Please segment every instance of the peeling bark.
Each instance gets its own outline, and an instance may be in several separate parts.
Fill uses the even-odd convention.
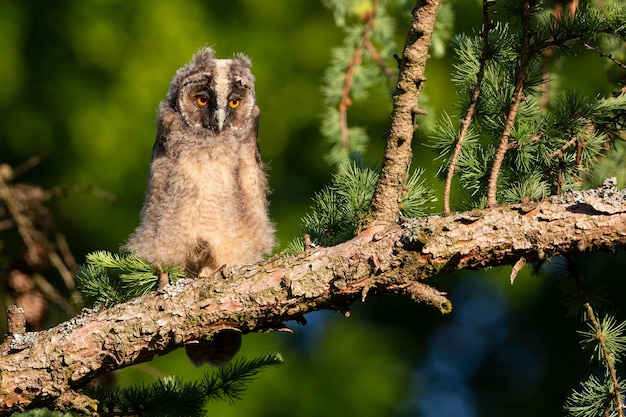
[[[284,329],[284,321],[301,319],[303,314],[320,309],[328,309],[346,312],[352,302],[376,294],[401,294],[448,312],[450,305],[444,294],[421,282],[443,271],[514,264],[522,257],[530,262],[552,256],[596,250],[613,251],[626,246],[626,205],[621,200],[610,204],[575,198],[558,203],[519,204],[450,215],[408,220],[399,225],[377,226],[368,229],[349,241],[333,247],[312,249],[288,258],[274,258],[259,264],[225,269],[210,279],[182,280],[143,297],[110,307],[84,311],[81,315],[46,331],[28,333],[21,331],[9,334],[0,348],[0,415],[41,405],[92,412],[97,404],[77,391],[96,376],[134,364],[145,362],[199,339],[205,339],[222,330],[237,329],[245,333]]]

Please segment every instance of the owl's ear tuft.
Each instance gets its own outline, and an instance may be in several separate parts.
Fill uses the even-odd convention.
[[[200,72],[210,72],[214,65],[214,53],[213,49],[209,47],[205,47],[196,53],[188,64],[177,70],[175,75],[173,78],[168,91],[167,99],[173,107],[177,100],[182,81],[192,74]]]
[[[235,54],[233,59],[238,65],[242,67],[250,68],[252,67],[252,63],[249,57],[242,53],[239,53]]]
[[[240,53],[235,55],[230,70],[234,75],[236,82],[243,86],[253,87],[255,79],[250,70],[252,63],[250,59],[245,55]]]
[[[209,47],[205,47],[200,50],[193,56],[192,61],[193,64],[200,67],[205,66],[215,58],[213,49]]]

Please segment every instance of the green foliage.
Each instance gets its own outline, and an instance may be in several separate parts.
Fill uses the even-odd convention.
[[[129,300],[146,294],[157,289],[160,271],[168,274],[170,282],[174,282],[180,277],[184,276],[184,271],[182,267],[173,265],[163,266],[159,270],[132,254],[114,254],[104,251],[97,251],[87,255],[85,264],[78,270],[77,277],[79,286],[84,295],[96,305],[104,304],[109,305]]]
[[[615,401],[614,388],[608,375],[601,380],[591,374],[588,380],[581,383],[581,390],[573,392],[567,400],[564,408],[570,417],[616,417],[618,414],[616,410],[617,405]],[[623,385],[622,380],[619,384]]]
[[[524,199],[537,200],[570,188],[580,187],[582,180],[589,177],[600,159],[604,158],[626,125],[626,93],[610,96],[589,96],[568,86],[549,82],[546,76],[562,61],[574,58],[583,47],[602,56],[626,54],[622,43],[626,38],[626,7],[616,4],[611,7],[601,8],[589,5],[579,7],[573,17],[565,13],[559,19],[536,4],[531,11],[529,49],[526,53],[521,50],[521,0],[498,2],[495,15],[499,19],[488,32],[486,61],[482,62],[483,40],[481,36],[457,35],[451,43],[458,59],[452,80],[457,86],[460,94],[456,106],[462,118],[469,108],[471,92],[477,87],[479,69],[484,63],[484,75],[479,86],[480,93],[471,123],[454,166],[450,167],[452,153],[459,139],[460,123],[445,113],[432,131],[430,144],[443,162],[437,175],[443,179],[450,168],[456,170],[460,187],[466,191],[474,207],[477,201],[485,201],[498,146],[509,128],[508,146],[499,174],[497,185],[497,201],[514,202]],[[513,93],[519,80],[517,76],[524,53],[529,63],[523,82],[523,98],[516,112],[512,112]],[[509,127],[506,120],[512,113],[513,123]]]
[[[626,352],[626,321],[618,321],[614,313],[605,313],[601,320],[597,312],[608,304],[607,300],[604,296],[601,284],[593,275],[594,267],[594,257],[590,255],[575,257],[559,257],[544,266],[544,272],[557,278],[566,295],[566,303],[569,315],[577,315],[585,321],[585,329],[577,332],[582,338],[580,344],[584,353],[589,356],[591,362],[597,363],[604,371],[603,379],[599,379],[593,374],[583,383],[580,391],[574,390],[567,399],[564,408],[570,417],[584,417],[617,415],[618,398],[623,405],[623,397],[618,397],[619,388],[615,385],[622,385],[616,365],[622,361]]]
[[[325,108],[320,129],[322,134],[332,146],[326,157],[329,162],[337,165],[346,161],[352,152],[364,153],[369,139],[364,127],[347,125],[348,109],[354,102],[363,101],[367,98],[373,86],[382,85],[390,89],[396,81],[396,64],[392,59],[397,50],[395,39],[395,22],[390,12],[396,2],[402,8],[406,8],[409,2],[405,0],[386,0],[374,1],[352,0],[324,0],[322,4],[332,10],[336,25],[344,30],[345,36],[342,46],[332,49],[331,65],[327,68],[322,89],[325,100]]]
[[[361,155],[353,153],[348,160],[339,165],[338,172],[334,174],[329,184],[314,196],[313,203],[309,213],[302,219],[302,232],[309,235],[313,244],[323,246],[332,246],[345,241],[353,237],[362,215],[367,211],[378,177],[379,168],[368,166],[364,161]],[[433,192],[422,177],[424,170],[418,169],[411,173],[406,185],[407,191],[402,201],[401,217],[415,217],[424,215],[436,198]],[[298,239],[288,245],[288,253],[296,253],[304,249],[302,241]]]
[[[613,315],[607,315],[600,323],[601,329],[601,333],[605,339],[602,345],[597,339],[597,332],[592,323],[588,322],[587,329],[578,332],[584,339],[580,342],[584,352],[590,354],[591,360],[596,359],[598,362],[607,366],[604,349],[608,350],[610,365],[621,361],[626,351],[626,337],[623,332],[626,328],[626,322],[617,322]]]
[[[192,417],[202,415],[207,404],[212,401],[221,400],[232,402],[240,398],[247,384],[256,377],[259,372],[265,368],[279,365],[284,361],[279,353],[271,353],[261,357],[250,360],[240,358],[226,366],[218,369],[211,373],[205,373],[200,381],[186,382],[177,377],[167,377],[150,386],[122,388],[116,386],[97,388],[88,394],[99,401],[99,416],[134,415],[168,417]]]
[[[610,305],[607,295],[607,291],[602,278],[592,273],[597,267],[597,263],[594,257],[590,254],[581,254],[575,257],[557,257],[551,258],[537,268],[536,272],[554,278],[563,294],[563,301],[566,311],[566,316],[570,318],[580,318],[587,319],[587,312],[584,308],[581,301],[581,292],[585,295],[586,301],[593,305],[595,309],[605,309]]]

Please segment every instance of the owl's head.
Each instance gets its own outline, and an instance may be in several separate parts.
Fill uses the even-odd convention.
[[[216,59],[212,48],[204,48],[194,55],[190,63],[178,70],[170,86],[165,104],[181,117],[187,125],[197,129],[206,129],[211,132],[217,133],[227,130],[238,130],[249,127],[249,122],[255,107],[254,78],[250,70],[251,62],[245,55],[239,54],[230,59]]]

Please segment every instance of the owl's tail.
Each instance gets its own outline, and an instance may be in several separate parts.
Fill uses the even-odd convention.
[[[241,338],[241,332],[235,329],[226,329],[214,334],[212,338],[208,340],[198,341],[195,343],[186,346],[186,352],[189,359],[195,366],[199,367],[208,362],[211,366],[221,366],[225,365],[231,361],[240,349],[242,341]]]

